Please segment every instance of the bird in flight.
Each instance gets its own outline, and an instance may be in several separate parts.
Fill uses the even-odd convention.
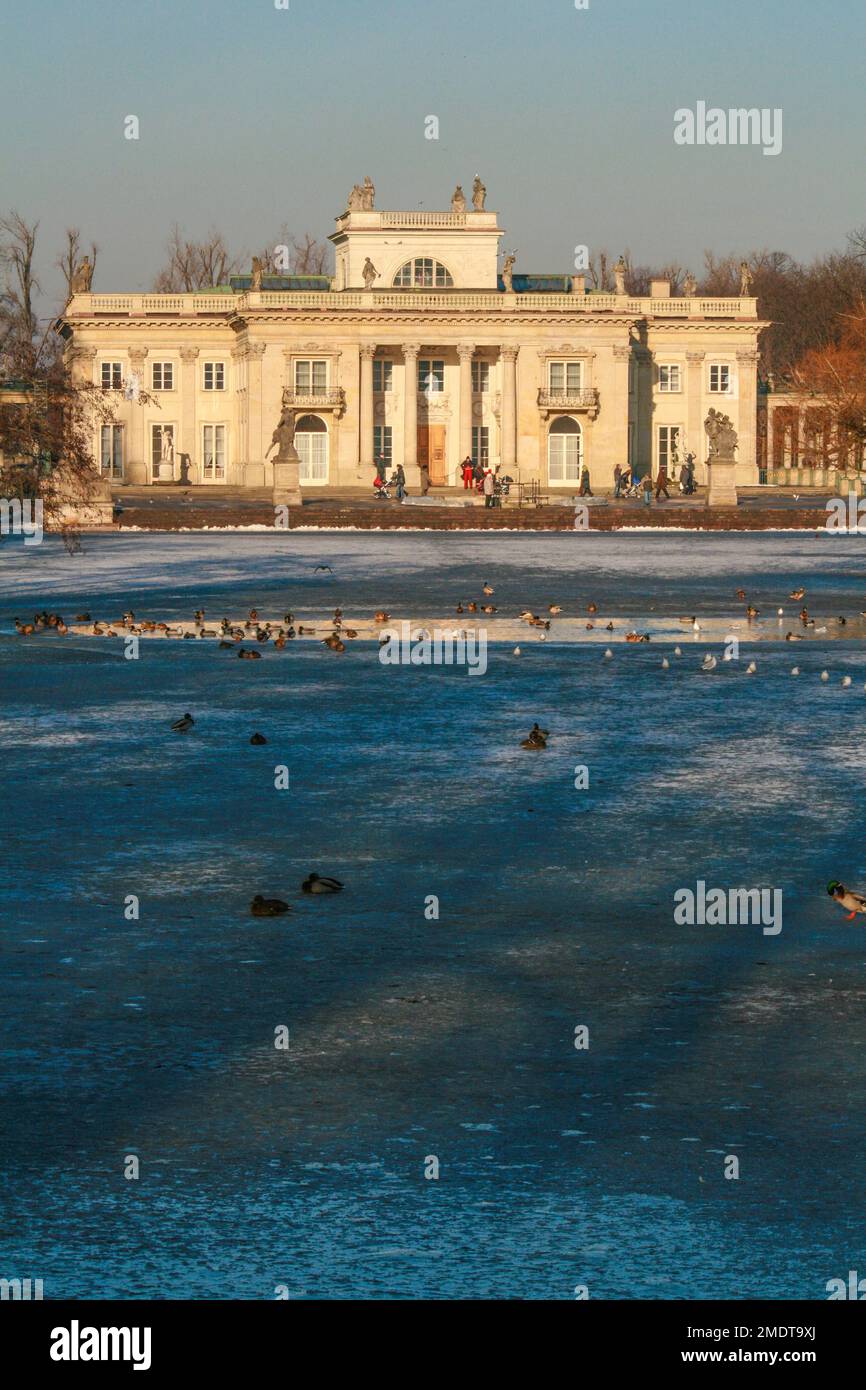
[[[329,573],[333,572],[329,565],[317,565],[314,570],[314,572],[325,571]]]

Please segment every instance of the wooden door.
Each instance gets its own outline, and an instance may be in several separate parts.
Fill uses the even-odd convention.
[[[419,463],[425,460],[428,464],[431,486],[444,486],[447,480],[446,469],[446,425],[428,425],[419,430],[419,444],[418,453]],[[423,444],[421,437],[422,431],[424,435]]]

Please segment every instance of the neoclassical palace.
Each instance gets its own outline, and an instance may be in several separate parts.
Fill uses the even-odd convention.
[[[468,211],[460,198],[445,212],[375,210],[371,193],[356,188],[332,235],[336,274],[304,281],[255,273],[213,290],[172,295],[75,292],[58,324],[76,373],[116,394],[115,424],[100,426],[95,446],[103,474],[118,484],[224,484],[229,488],[270,486],[274,476],[268,450],[284,402],[293,410],[303,490],[370,485],[376,458],[404,465],[411,490],[425,465],[433,488],[455,484],[466,455],[496,464],[519,481],[574,491],[584,461],[596,486],[610,486],[615,464],[630,462],[639,475],[695,454],[699,481],[706,478],[705,420],[711,406],[729,416],[739,436],[737,483],[756,483],[757,349],[762,328],[755,298],[672,297],[668,281],[654,281],[648,297],[614,293],[586,292],[584,276],[536,276],[498,267],[503,229],[480,195]]]

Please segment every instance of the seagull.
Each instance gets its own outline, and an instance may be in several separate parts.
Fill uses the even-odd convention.
[[[800,669],[797,665],[791,669],[790,675],[794,676],[798,676],[800,673]]]
[[[667,670],[670,668],[670,663],[666,656],[662,662],[662,669]]]
[[[328,565],[317,565],[314,569],[314,573],[317,572],[322,571],[330,573],[333,573],[332,568]]]
[[[172,723],[171,727],[173,731],[180,733],[186,733],[194,726],[194,720],[190,713],[186,712],[183,716]]]
[[[703,660],[701,669],[708,672],[716,669],[717,665],[717,659],[709,653],[707,653]]]
[[[746,674],[755,674],[757,670],[756,664],[753,660],[747,668]]]
[[[842,679],[841,683],[843,688],[847,688],[851,686],[852,681],[851,677],[846,675]]]
[[[827,670],[821,672],[820,678],[823,683],[829,681],[829,674]]]
[[[514,656],[521,656],[521,648],[518,646],[514,648],[513,653]]]
[[[612,659],[613,655],[613,651],[609,648],[605,650],[604,657],[605,660]]]
[[[679,646],[675,646],[673,654],[678,657],[682,655],[681,649]]]

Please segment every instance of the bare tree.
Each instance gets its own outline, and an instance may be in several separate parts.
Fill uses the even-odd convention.
[[[275,242],[258,253],[265,274],[324,275],[329,273],[330,245],[317,240],[309,231],[299,238],[293,235],[284,223]]]
[[[39,222],[27,223],[17,212],[13,211],[0,220],[0,259],[4,272],[2,291],[0,295],[0,352],[6,374],[19,373],[28,379],[35,370],[38,353],[37,341],[38,321],[33,297],[41,291],[34,269],[34,256]]]
[[[167,262],[154,281],[154,291],[171,293],[188,292],[226,284],[232,274],[238,273],[242,260],[230,253],[221,234],[213,230],[204,241],[191,241],[186,239],[178,225],[174,225],[167,246]]]

